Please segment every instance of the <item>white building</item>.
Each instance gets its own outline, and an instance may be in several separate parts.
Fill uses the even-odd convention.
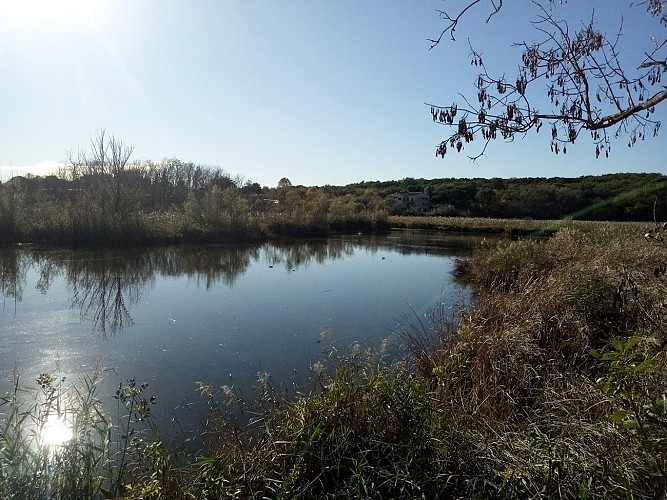
[[[399,204],[408,209],[414,209],[421,212],[427,212],[431,207],[430,197],[426,194],[422,192],[399,192],[391,195],[395,203]]]

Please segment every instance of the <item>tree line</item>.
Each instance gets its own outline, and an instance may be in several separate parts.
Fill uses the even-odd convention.
[[[15,177],[0,185],[0,242],[39,242],[61,244],[105,244],[128,245],[173,242],[258,241],[271,237],[325,235],[332,231],[367,231],[388,227],[388,215],[412,215],[411,208],[395,204],[391,195],[400,191],[423,192],[429,195],[433,207],[427,215],[508,218],[644,221],[667,214],[667,177],[661,174],[614,174],[574,178],[470,179],[415,179],[410,177],[397,181],[360,182],[343,186],[295,186],[284,176],[275,187],[263,186],[222,170],[173,159],[158,161],[131,161],[132,149],[114,137],[101,132],[91,140],[90,151],[72,156],[56,175]]]
[[[624,173],[572,178],[514,178],[510,179],[458,178],[422,179],[407,178],[397,181],[366,181],[341,187],[327,186],[328,191],[338,196],[364,196],[371,192],[386,198],[391,194],[400,191],[417,191],[429,194],[433,207],[431,215],[506,218],[551,219],[571,218],[585,220],[628,221],[644,221],[653,219],[654,208],[658,213],[658,219],[667,212],[667,176],[657,173]],[[410,208],[389,205],[388,209],[394,214],[410,214]]]
[[[70,156],[69,160],[56,175],[15,177],[0,185],[0,240],[4,242],[40,242],[62,244],[108,244],[127,245],[173,242],[257,241],[274,236],[321,235],[333,230],[345,231],[377,228],[385,223],[387,214],[381,199],[376,199],[371,203],[361,203],[357,197],[332,195],[316,188],[294,187],[284,181],[274,188],[264,187],[223,170],[174,159],[158,161],[131,161],[132,149],[103,131],[93,137],[89,151]]]

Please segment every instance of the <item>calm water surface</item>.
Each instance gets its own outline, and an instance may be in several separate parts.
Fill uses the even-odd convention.
[[[34,380],[40,373],[56,371],[70,380],[92,370],[100,358],[109,371],[102,389],[111,395],[120,381],[130,378],[148,382],[162,412],[182,412],[189,403],[199,401],[195,383],[232,384],[246,391],[256,382],[258,372],[268,372],[278,384],[305,383],[314,362],[325,360],[324,350],[332,346],[344,354],[355,342],[391,345],[390,352],[400,352],[401,337],[396,333],[406,314],[422,314],[440,302],[454,309],[469,302],[469,290],[453,283],[451,271],[455,256],[467,255],[477,239],[399,230],[382,236],[341,236],[318,240],[272,243],[259,246],[183,246],[142,250],[72,250],[20,247],[0,250],[0,390],[8,390],[13,369],[18,364],[23,381]]]

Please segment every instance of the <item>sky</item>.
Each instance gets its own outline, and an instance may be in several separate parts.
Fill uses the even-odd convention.
[[[464,154],[449,154],[443,159],[434,157],[437,144],[448,136],[448,128],[432,123],[429,104],[447,105],[461,99],[459,93],[475,96],[474,83],[478,70],[470,65],[470,44],[482,54],[489,71],[514,77],[522,51],[512,43],[539,38],[530,23],[537,11],[528,0],[508,1],[498,15],[485,23],[490,8],[482,1],[459,25],[455,42],[447,39],[431,51],[428,39],[438,36],[444,25],[435,10],[462,7],[466,2],[456,0],[285,0],[281,2],[243,0],[0,0],[0,171],[4,180],[12,175],[54,173],[70,152],[86,151],[92,137],[102,129],[134,148],[134,160],[157,160],[172,158],[218,168],[265,186],[274,186],[285,176],[295,185],[342,185],[355,182],[406,178],[573,177],[619,172],[667,172],[667,130],[629,150],[624,139],[612,142],[611,158],[595,159],[594,148],[586,137],[557,157],[550,151],[548,133],[490,143],[484,156],[474,163]],[[626,9],[629,0],[571,0],[553,11],[556,17],[575,20],[602,17],[614,33],[623,21],[624,33],[621,42],[629,55],[653,34],[663,37],[665,32],[640,8]],[[662,104],[655,116],[667,119],[667,103]]]

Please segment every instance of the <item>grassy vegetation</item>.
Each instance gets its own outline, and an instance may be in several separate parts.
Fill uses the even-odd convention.
[[[567,218],[560,220],[504,219],[479,217],[405,216],[390,215],[387,220],[390,226],[396,228],[419,229],[464,233],[487,234],[510,236],[528,236],[533,237],[552,236],[560,229],[565,227],[586,230],[606,223],[593,221],[580,221]],[[617,228],[626,228],[630,231],[641,231],[647,224],[639,225],[633,222],[615,222],[613,226]]]
[[[118,432],[105,433],[111,419],[96,405],[94,377],[72,390],[50,377],[41,380],[37,390],[38,402],[18,407],[19,389],[2,401],[3,425],[0,435],[0,497],[25,498],[26,487],[34,498],[184,498],[664,498],[667,493],[667,278],[667,248],[660,227],[648,233],[645,224],[567,224],[548,239],[509,241],[481,247],[463,268],[476,288],[474,305],[461,313],[457,325],[446,322],[442,310],[406,321],[403,333],[411,353],[405,360],[390,364],[372,347],[355,345],[349,353],[336,353],[312,367],[314,386],[292,398],[275,389],[268,375],[260,374],[254,401],[245,400],[233,387],[199,387],[212,412],[204,434],[209,450],[196,457],[165,448],[155,433],[142,439],[134,430],[150,419],[150,399],[134,381],[119,387]],[[45,422],[60,394],[73,396],[80,414],[73,440],[54,451],[33,453],[36,435],[23,430],[27,421]]]
[[[101,246],[132,246],[152,244],[190,242],[198,243],[219,242],[254,242],[276,237],[325,235],[335,231],[371,231],[386,228],[387,212],[382,204],[369,205],[347,198],[334,198],[322,192],[295,188],[284,188],[280,193],[281,199],[264,199],[261,194],[244,191],[233,184],[220,190],[215,183],[196,190],[185,190],[180,201],[172,203],[158,203],[149,199],[155,188],[150,185],[145,192],[130,190],[123,195],[129,198],[123,208],[115,211],[100,203],[100,193],[80,191],[76,188],[61,188],[62,199],[55,199],[52,191],[44,187],[45,179],[29,179],[0,186],[0,243],[42,243],[54,245]],[[3,205],[3,196],[10,201]]]
[[[397,228],[434,230],[451,232],[485,234],[492,234],[512,236],[543,235],[552,235],[564,221],[524,220],[515,219],[510,220],[474,217],[409,216],[389,216],[388,221],[391,226]]]
[[[175,160],[129,163],[129,150],[102,133],[92,144],[97,157],[72,161],[58,176],[36,177],[16,177],[0,185],[0,243],[43,243],[55,245],[116,246],[134,246],[158,243],[196,242],[260,241],[272,237],[325,235],[333,231],[368,231],[386,228],[387,207],[384,200],[377,196],[336,196],[315,187],[291,186],[288,180],[277,188],[263,188],[257,184],[230,177],[224,170],[203,167]]]

